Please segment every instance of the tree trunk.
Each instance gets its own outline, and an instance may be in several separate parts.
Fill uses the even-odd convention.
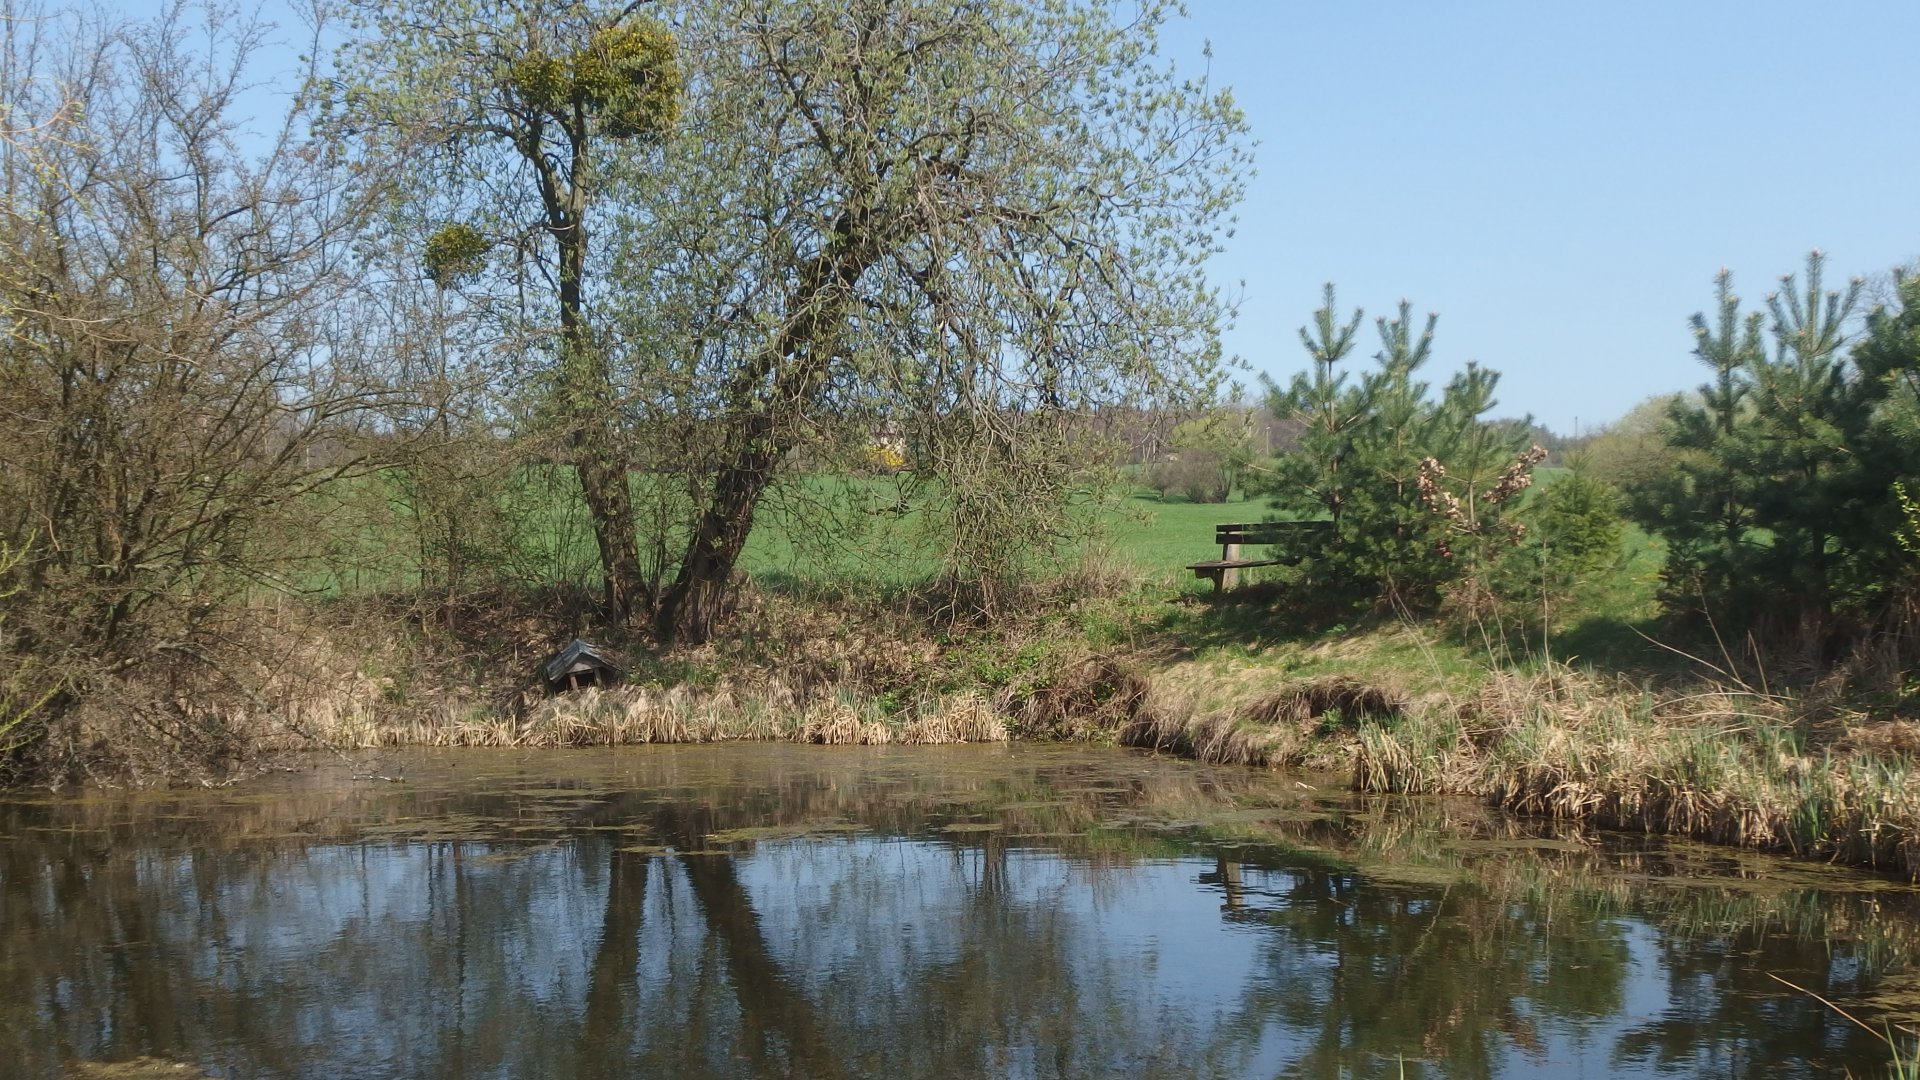
[[[646,586],[637,553],[637,539],[630,493],[627,484],[628,464],[623,455],[603,454],[594,448],[592,442],[575,437],[576,469],[595,535],[603,574],[603,601],[614,616],[625,622],[647,594]]]
[[[665,642],[681,641],[697,644],[709,641],[725,603],[729,579],[751,529],[758,502],[772,479],[771,467],[777,459],[770,451],[751,452],[722,470],[715,480],[714,499],[701,515],[672,587],[667,591],[656,616],[656,633]]]
[[[553,228],[560,252],[559,296],[562,349],[558,390],[569,422],[571,451],[596,541],[603,575],[603,599],[614,618],[627,620],[646,591],[639,555],[629,482],[630,462],[615,422],[611,374],[605,353],[591,341],[582,316],[582,294],[587,242],[583,214],[577,209],[562,216],[561,223]]]
[[[727,462],[715,476],[712,500],[700,516],[674,582],[662,598],[655,617],[656,633],[663,642],[703,643],[709,640],[726,601],[729,579],[751,529],[759,500],[773,480],[774,471],[794,445],[794,434],[824,384],[853,285],[878,256],[883,235],[868,214],[850,209],[838,216],[835,242],[803,268],[800,288],[787,299],[788,322],[755,360],[738,374],[728,396],[733,416],[719,460]],[[759,388],[770,373],[774,382],[765,399],[759,398]]]
[[[665,643],[701,644],[709,640],[726,601],[731,574],[751,529],[760,499],[773,481],[775,470],[794,445],[793,430],[825,380],[830,352],[813,339],[815,334],[830,333],[831,322],[815,308],[802,325],[789,331],[773,346],[786,361],[772,388],[772,404],[737,418],[731,425],[720,459],[727,462],[715,475],[712,499],[700,515],[672,586],[666,591],[656,612],[656,634]]]

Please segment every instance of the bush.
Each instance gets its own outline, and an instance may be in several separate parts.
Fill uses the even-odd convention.
[[[1572,471],[1552,484],[1543,485],[1523,511],[1525,530],[1522,542],[1508,553],[1501,566],[1494,591],[1501,597],[1503,621],[1511,626],[1534,627],[1553,618],[1553,613],[1574,608],[1582,595],[1606,580],[1620,565],[1625,535],[1624,499],[1616,488],[1589,472],[1583,460],[1577,459]]]
[[[1176,494],[1193,503],[1224,503],[1229,495],[1227,479],[1218,459],[1205,451],[1187,450],[1178,453],[1155,465],[1150,475],[1150,484],[1164,497]]]

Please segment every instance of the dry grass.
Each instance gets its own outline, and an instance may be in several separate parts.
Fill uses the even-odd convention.
[[[1124,745],[1177,754],[1210,763],[1268,767],[1295,763],[1302,743],[1284,728],[1261,729],[1239,723],[1229,714],[1213,713],[1194,716],[1157,712],[1142,717],[1119,734],[1119,741]]]
[[[1805,721],[1791,714],[1790,703],[1737,690],[1712,690],[1653,701],[1562,669],[1528,680],[1513,680],[1463,709],[1426,709],[1391,727],[1374,724],[1363,727],[1354,783],[1372,791],[1475,793],[1508,810],[1876,867],[1920,878],[1920,787],[1912,755],[1845,740],[1811,750]]]
[[[1270,725],[1298,725],[1309,722],[1331,722],[1353,725],[1364,719],[1390,722],[1402,716],[1407,704],[1407,695],[1401,687],[1361,681],[1347,676],[1337,675],[1298,681],[1256,701],[1247,709],[1246,720],[1251,723]]]
[[[1057,739],[1109,738],[1133,724],[1145,708],[1153,685],[1131,660],[1110,654],[1093,654],[1065,662],[1056,673],[1032,686],[1006,693],[1007,705],[1016,722],[1016,730],[1022,737]]]
[[[674,656],[682,671],[701,676],[669,687],[649,685],[539,699],[527,693],[523,679],[553,643],[588,629],[568,622],[565,607],[523,597],[492,611],[417,607],[372,596],[342,604],[273,603],[254,610],[246,636],[228,651],[243,660],[219,667],[183,663],[100,682],[42,749],[50,779],[138,785],[182,782],[220,783],[285,752],[403,746],[598,746],[750,740],[858,744],[1002,741],[1008,737],[1007,722],[980,693],[921,691],[913,685],[934,660],[931,637],[910,635],[876,614],[761,597],[724,644]]]
[[[1834,744],[1834,749],[1845,752],[1860,751],[1912,757],[1920,756],[1920,725],[1912,721],[1871,721],[1851,725]]]
[[[1114,730],[1117,742],[1217,763],[1347,769],[1356,789],[1384,792],[1476,795],[1505,810],[1875,867],[1920,879],[1920,779],[1912,725],[1901,723],[1852,724],[1839,738],[1814,738],[1820,725],[1797,710],[1795,702],[1736,687],[1704,687],[1655,699],[1634,686],[1611,684],[1563,667],[1551,667],[1534,676],[1496,671],[1465,696],[1412,697],[1401,686],[1337,676],[1298,680],[1235,705],[1199,709],[1200,690],[1147,682]],[[1135,672],[1125,685],[1145,681]]]
[[[1352,760],[1359,725],[1368,719],[1391,723],[1397,720],[1408,705],[1404,692],[1396,686],[1364,682],[1345,676],[1328,676],[1294,681],[1242,703],[1211,709],[1196,708],[1197,691],[1156,687],[1115,736],[1121,744],[1189,756],[1210,763],[1326,769],[1344,766]]]
[[[415,715],[406,721],[369,724],[358,718],[334,728],[316,727],[315,734],[329,746],[431,746],[592,747],[740,741],[783,741],[835,745],[927,744],[1007,740],[1007,725],[977,696],[964,694],[926,702],[906,716],[888,716],[874,700],[845,692],[804,700],[783,684],[768,681],[748,691],[725,685],[705,693],[685,687],[590,689],[541,701],[519,718],[512,715]]]

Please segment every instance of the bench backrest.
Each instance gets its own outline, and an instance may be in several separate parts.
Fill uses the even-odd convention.
[[[1284,543],[1329,532],[1333,522],[1320,520],[1301,521],[1276,521],[1216,525],[1216,543],[1222,545],[1268,545]]]

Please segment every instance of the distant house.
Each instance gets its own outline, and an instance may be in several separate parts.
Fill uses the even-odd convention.
[[[624,682],[624,671],[603,653],[600,647],[576,638],[541,664],[539,674],[549,693],[556,694],[591,686],[614,686]]]

